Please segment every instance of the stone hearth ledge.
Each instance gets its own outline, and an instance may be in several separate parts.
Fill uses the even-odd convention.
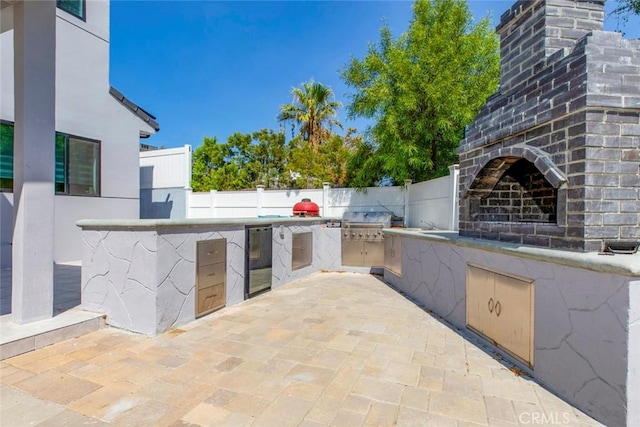
[[[543,261],[605,273],[611,273],[634,277],[640,277],[640,252],[632,255],[625,254],[601,255],[595,252],[584,253],[567,250],[543,248],[496,241],[484,240],[460,236],[456,231],[432,231],[405,229],[383,229],[384,235],[394,235],[402,237],[420,239],[452,244],[456,246],[474,248],[496,253]]]

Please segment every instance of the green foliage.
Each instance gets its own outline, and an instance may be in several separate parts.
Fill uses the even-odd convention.
[[[288,152],[284,135],[270,130],[263,129],[250,135],[237,133],[230,136],[226,144],[219,144],[216,138],[205,138],[202,145],[193,153],[192,180],[193,191],[226,190],[234,190],[254,188],[258,185],[263,185],[268,188],[279,188],[288,184],[285,173],[286,160]]]
[[[336,114],[336,110],[340,107],[340,103],[332,100],[334,96],[332,90],[328,87],[312,79],[308,82],[302,83],[301,88],[293,88],[291,93],[293,97],[292,103],[280,106],[280,112],[277,118],[279,122],[291,123],[294,128],[297,126],[302,140],[310,143],[311,147],[315,149],[331,137],[331,126],[337,126],[342,128],[341,123],[335,118]]]
[[[620,15],[618,16],[633,14],[640,15],[640,0],[619,0],[617,6],[611,13],[614,15]]]
[[[314,154],[314,149],[309,141],[305,141],[301,136],[298,136],[290,142],[290,153],[288,166],[291,174],[291,188],[318,188],[322,187],[323,178],[322,163],[318,156]]]
[[[299,136],[286,145],[284,134],[263,129],[250,135],[237,133],[229,137],[227,143],[221,144],[214,138],[205,138],[203,144],[193,153],[192,180],[192,189],[196,191],[253,189],[259,184],[271,189],[284,188],[321,188],[323,182],[328,182],[337,187],[350,186],[360,163],[354,159],[359,155],[361,161],[369,152],[366,144],[354,129],[349,129],[346,136],[333,135],[323,144],[316,148]]]
[[[615,18],[617,22],[619,28],[624,27],[628,23],[630,15],[640,15],[640,0],[618,0],[616,3],[616,7],[611,11],[609,15]]]
[[[291,173],[291,181],[290,185],[294,188],[321,188],[323,182],[328,182],[335,187],[343,187],[351,185],[355,170],[351,167],[355,155],[362,152],[361,147],[365,144],[361,137],[356,135],[354,129],[349,129],[346,136],[333,135],[323,144],[315,149],[308,140],[306,141],[299,135],[290,142],[290,152],[288,160],[288,169]]]
[[[422,181],[447,174],[448,166],[457,161],[456,151],[465,126],[470,123],[488,97],[497,89],[499,80],[499,42],[487,18],[474,25],[467,3],[463,0],[417,0],[413,7],[413,17],[408,31],[395,40],[386,26],[381,29],[379,43],[370,46],[364,59],[352,58],[341,72],[342,79],[355,90],[348,108],[349,116],[373,118],[376,123],[369,129],[370,143],[359,148],[365,151],[352,159],[353,183],[359,187],[378,184],[385,176],[398,185],[407,179]],[[372,154],[365,158],[366,151]]]

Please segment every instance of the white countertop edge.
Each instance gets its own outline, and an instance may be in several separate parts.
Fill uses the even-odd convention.
[[[217,227],[241,227],[254,225],[263,226],[268,225],[291,224],[299,223],[302,224],[319,224],[334,221],[340,221],[340,219],[323,217],[248,217],[246,218],[216,218],[202,219],[198,218],[184,219],[84,219],[76,222],[77,226],[83,229],[106,229],[143,229],[176,228],[194,228],[214,226]]]
[[[600,255],[594,251],[585,253],[559,249],[545,248],[459,236],[458,232],[450,231],[437,231],[394,229],[383,229],[384,234],[420,239],[489,251],[503,254],[574,267],[605,273],[611,273],[640,278],[640,252],[632,255],[619,254],[613,255]]]

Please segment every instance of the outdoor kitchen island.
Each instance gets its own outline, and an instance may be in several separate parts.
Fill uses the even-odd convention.
[[[268,218],[157,220],[84,220],[77,223],[82,229],[83,258],[82,263],[81,298],[83,309],[107,314],[106,322],[112,326],[153,336],[186,323],[219,308],[236,304],[252,296],[246,279],[256,274],[270,276],[270,288],[274,288],[320,270],[342,270],[340,254],[341,229],[327,226],[328,218],[275,217]],[[248,234],[257,227],[269,230],[271,235],[269,251],[257,250],[249,243]],[[312,251],[304,265],[294,264],[293,243],[300,234],[307,237],[298,251]],[[348,267],[347,270],[368,272],[369,269]],[[261,260],[265,253],[271,256],[271,260]],[[269,268],[254,270],[262,264]],[[260,242],[263,249],[268,242]]]
[[[457,236],[456,232],[431,232],[396,229],[384,229],[385,238],[394,237],[401,240],[402,263],[400,276],[386,269],[384,280],[457,328],[470,330],[486,338],[485,342],[509,358],[550,390],[596,419],[610,426],[640,425],[640,254],[601,255],[519,245]]]

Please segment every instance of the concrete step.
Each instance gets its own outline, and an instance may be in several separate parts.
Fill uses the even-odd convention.
[[[105,327],[105,315],[82,310],[77,307],[59,314],[52,318],[26,324],[17,324],[12,322],[10,314],[0,316],[0,360],[2,360],[28,352],[65,340],[78,337]]]

